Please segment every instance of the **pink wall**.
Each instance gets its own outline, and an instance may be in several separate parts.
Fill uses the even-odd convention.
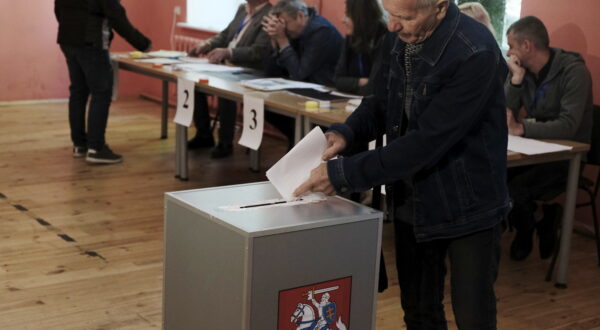
[[[55,42],[57,25],[54,18],[53,1],[38,1],[34,6],[28,1],[1,1],[0,6],[0,21],[3,25],[0,34],[0,101],[65,97],[68,77],[65,72],[64,61],[59,49]]]
[[[600,1],[596,0],[560,1],[536,0],[523,0],[522,5],[522,16],[532,15],[541,19],[545,24],[549,33],[552,46],[562,48],[580,53],[585,58],[587,65],[591,72],[594,84],[594,98],[595,104],[600,104],[600,26],[598,22],[598,13],[600,13]]]
[[[68,97],[68,78],[63,56],[55,42],[57,26],[53,11],[53,1],[38,1],[34,7],[27,1],[0,1],[0,20],[6,28],[0,30],[0,59],[1,66],[0,77],[0,101],[63,98]],[[600,11],[600,0],[579,0],[577,7],[566,1],[553,1],[550,7],[547,0],[523,0],[522,15],[535,15],[541,18],[547,25],[553,45],[579,52],[585,57],[594,79],[595,103],[600,104],[600,33],[595,15]],[[173,7],[179,5],[184,11],[181,17],[185,17],[185,0],[122,0],[130,19],[134,25],[153,40],[155,49],[168,49]],[[121,71],[120,95],[135,95],[141,93],[160,95],[160,83],[156,80]],[[307,4],[316,6],[322,15],[328,18],[343,32],[341,20],[345,0],[308,0]],[[129,51],[133,48],[117,36],[112,47],[112,51]],[[177,28],[176,33],[203,38],[211,34]]]
[[[0,30],[0,64],[0,101],[30,100],[64,98],[68,98],[68,75],[64,58],[56,42],[57,25],[53,9],[54,1],[36,1],[35,6],[29,1],[0,1],[0,21],[4,28]],[[185,7],[185,0],[122,0],[130,19],[137,28],[151,38],[156,49],[169,47],[169,36],[174,5]],[[160,83],[150,78],[142,78],[130,73],[121,73],[120,95],[133,95],[143,92],[160,91]],[[114,51],[129,51],[134,50],[122,38],[116,37],[111,48]]]

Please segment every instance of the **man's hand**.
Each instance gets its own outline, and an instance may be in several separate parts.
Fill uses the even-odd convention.
[[[526,70],[522,65],[520,60],[517,56],[513,55],[511,55],[508,60],[507,64],[512,76],[511,79],[511,83],[514,85],[520,85],[522,82],[524,78],[526,71]]]
[[[517,121],[514,117],[512,110],[508,109],[506,111],[507,117],[507,121],[508,131],[510,135],[517,136],[523,136],[524,134],[524,129],[523,124]]]
[[[346,148],[346,142],[343,136],[338,133],[334,132],[327,132],[325,134],[327,141],[327,149],[323,153],[322,158],[325,162],[338,155],[342,151]]]
[[[335,195],[335,189],[331,183],[328,176],[326,163],[322,163],[311,171],[311,174],[308,180],[299,186],[294,192],[294,196],[300,196],[308,192],[320,192],[326,195]]]
[[[215,64],[219,64],[226,60],[230,59],[231,57],[231,53],[229,49],[225,48],[215,48],[207,54],[208,59],[210,63]]]
[[[206,54],[210,49],[210,43],[206,40],[202,40],[191,49],[189,53],[190,56],[197,56]]]
[[[264,16],[262,22],[263,29],[271,38],[275,42],[281,50],[288,45],[289,45],[289,41],[287,37],[285,29],[286,25],[285,21],[274,15],[270,14]]]

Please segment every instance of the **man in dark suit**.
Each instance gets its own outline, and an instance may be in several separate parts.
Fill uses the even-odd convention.
[[[271,4],[266,0],[246,0],[246,4],[240,6],[234,18],[227,27],[219,34],[207,40],[203,40],[194,47],[190,53],[191,56],[206,55],[210,63],[218,64],[223,63],[229,63],[240,66],[248,67],[260,70],[262,66],[262,59],[266,54],[270,38],[262,29],[261,21],[271,8]],[[218,117],[220,122],[219,137],[219,143],[212,153],[212,158],[221,158],[231,155],[233,150],[232,145],[236,115],[236,103],[230,100],[219,98]],[[197,129],[195,137],[187,143],[189,149],[205,148],[214,146],[214,140],[210,128],[210,120],[208,112],[208,106],[205,95],[197,92],[194,113],[194,121]]]

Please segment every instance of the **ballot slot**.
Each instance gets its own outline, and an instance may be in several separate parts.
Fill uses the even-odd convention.
[[[310,203],[314,203],[322,201],[326,201],[327,197],[321,194],[311,194],[304,196],[300,197],[291,199],[283,199],[281,198],[250,202],[248,203],[232,205],[228,205],[219,207],[221,210],[230,211],[240,211],[256,209],[265,208],[290,206],[299,205]]]

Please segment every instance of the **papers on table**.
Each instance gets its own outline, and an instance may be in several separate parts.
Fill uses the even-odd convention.
[[[187,56],[186,52],[179,51],[165,50],[158,50],[160,51],[156,51],[148,52],[147,55],[152,57],[173,58],[177,58],[185,56]]]
[[[292,199],[294,190],[307,180],[310,176],[311,171],[322,162],[322,155],[328,145],[325,136],[318,125],[307,135],[291,150],[266,172],[266,176],[281,195],[286,199]]]
[[[532,155],[555,152],[571,150],[573,147],[552,143],[550,143],[532,139],[509,135],[508,140],[508,145],[507,149],[511,151],[520,153],[528,155]]]
[[[259,79],[255,79],[243,81],[242,84],[243,86],[254,89],[264,91],[272,91],[295,88],[311,88],[323,91],[327,90],[324,86],[317,84],[297,81],[280,78],[263,78]]]
[[[358,108],[362,101],[362,98],[357,98],[359,99],[352,99],[348,100],[345,110],[349,112],[352,112]]]
[[[181,61],[176,59],[168,58],[149,58],[145,59],[140,59],[134,60],[135,62],[148,63],[157,64],[161,64],[165,65],[181,63]]]
[[[245,70],[241,67],[230,66],[224,65],[205,63],[183,63],[175,65],[174,70],[179,70],[189,72],[233,72],[241,71]]]

